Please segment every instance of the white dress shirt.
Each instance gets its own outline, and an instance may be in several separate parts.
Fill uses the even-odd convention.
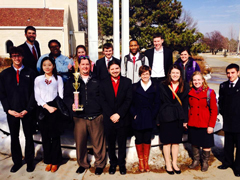
[[[35,98],[37,102],[38,106],[42,106],[46,104],[47,104],[47,102],[53,101],[59,93],[59,95],[62,99],[63,97],[63,81],[61,77],[62,76],[58,76],[58,80],[57,81],[53,75],[47,80],[52,82],[49,84],[48,85],[45,81],[46,79],[45,75],[41,75],[37,77],[36,78],[34,82],[34,88]]]
[[[107,66],[108,68],[108,63],[112,60],[112,56],[109,60],[108,62],[108,58],[105,57],[106,68]]]
[[[231,87],[231,83],[232,83],[234,88],[239,78],[236,79],[236,80],[232,82],[230,81],[229,80],[230,84],[229,82],[229,87]]]
[[[32,54],[33,54],[32,49],[33,46],[34,48],[37,56],[37,60],[39,58],[37,50],[35,46],[36,45],[32,45],[26,42],[26,43],[28,46]]]
[[[164,58],[163,51],[163,47],[158,51],[157,52],[155,48],[154,51],[153,60],[152,69],[152,73],[151,77],[155,77],[153,78],[160,77],[165,77],[164,64]]]

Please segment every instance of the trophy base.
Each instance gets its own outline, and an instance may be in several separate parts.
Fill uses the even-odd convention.
[[[83,111],[83,108],[79,108],[77,109],[73,109],[76,111]]]

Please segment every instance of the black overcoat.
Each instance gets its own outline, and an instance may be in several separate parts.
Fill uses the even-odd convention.
[[[141,130],[144,129],[154,128],[155,124],[155,118],[158,112],[160,105],[160,98],[159,96],[160,94],[158,86],[155,84],[151,84],[151,85],[145,92],[141,85],[141,79],[140,81],[134,84],[133,85],[133,98],[131,108],[131,113],[134,118],[136,115],[136,119],[132,119],[132,125],[133,129]]]

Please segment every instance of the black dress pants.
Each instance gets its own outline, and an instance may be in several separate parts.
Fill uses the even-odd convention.
[[[14,164],[18,164],[18,165],[22,163],[22,153],[19,139],[20,121],[21,119],[22,123],[23,130],[25,137],[25,143],[26,141],[25,148],[25,159],[26,163],[33,163],[34,157],[34,147],[32,129],[32,118],[30,114],[26,114],[22,119],[18,118],[15,118],[14,116],[7,114],[7,119],[11,136],[11,147],[12,159],[14,163]]]
[[[126,144],[127,134],[126,129],[128,128],[124,127],[116,128],[112,126],[113,127],[108,127],[105,129],[107,144],[108,142],[108,153],[110,161],[110,165],[115,166],[119,165],[120,166],[125,166],[126,160],[125,162],[126,154]],[[118,158],[116,155],[116,140],[118,143]]]
[[[39,121],[39,125],[41,133],[42,138],[42,142],[44,157],[44,162],[45,164],[49,164],[58,165],[62,160],[61,141],[60,136],[61,134],[59,130],[58,129],[58,121],[60,121],[61,115],[59,110],[54,111],[56,112],[50,113],[45,109],[43,109],[44,111],[45,116],[44,119]],[[55,101],[51,101],[53,102],[48,102],[47,104],[54,107],[57,107]]]
[[[240,133],[225,132],[224,150],[224,159],[223,164],[226,166],[232,166],[233,168],[236,172],[240,172]],[[234,159],[234,145],[236,145],[236,152],[235,161]]]

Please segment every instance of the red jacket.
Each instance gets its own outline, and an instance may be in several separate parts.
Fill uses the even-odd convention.
[[[210,107],[208,106],[207,101],[207,91],[208,89],[205,90],[200,92],[198,95],[193,88],[192,88],[189,93],[189,107],[190,105],[189,111],[189,115],[188,126],[191,126],[201,128],[213,127],[214,128],[216,121],[218,112],[216,100],[216,96],[214,90],[211,91],[210,98]]]

